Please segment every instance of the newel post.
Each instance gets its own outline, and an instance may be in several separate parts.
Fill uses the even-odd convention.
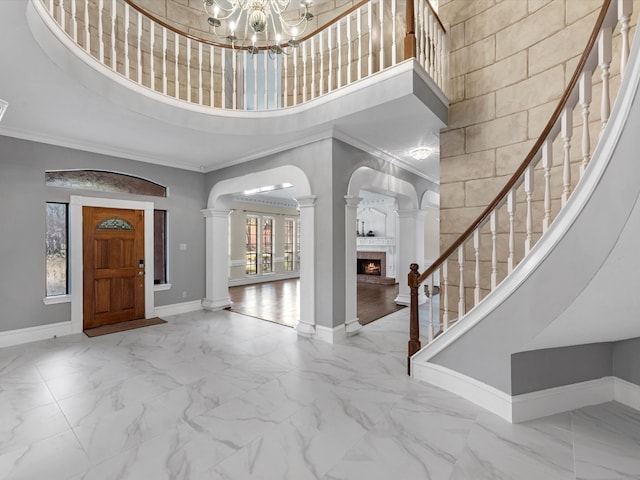
[[[410,338],[408,344],[408,355],[407,372],[409,376],[411,373],[411,365],[410,360],[411,356],[418,352],[421,348],[421,344],[419,338],[419,325],[418,302],[418,287],[419,289],[418,279],[420,275],[418,271],[418,264],[412,263],[410,266],[410,272],[408,275],[408,283],[410,291]]]
[[[405,60],[416,57],[416,49],[415,26],[414,0],[406,0],[406,34],[404,40],[404,58]]]

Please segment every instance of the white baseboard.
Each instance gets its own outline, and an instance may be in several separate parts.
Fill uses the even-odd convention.
[[[591,405],[596,405],[614,400],[640,411],[640,386],[612,376],[547,389],[520,395],[511,396],[491,386],[453,370],[432,363],[413,361],[411,367],[413,377],[439,387],[460,396],[513,423],[518,423],[580,408]]]
[[[281,280],[294,279],[299,278],[300,275],[299,272],[290,272],[292,273],[278,274],[271,274],[259,276],[243,278],[235,279],[231,279],[227,282],[229,286],[237,286],[246,285],[276,281]]]
[[[592,405],[613,401],[615,397],[615,377],[610,376],[578,383],[556,387],[511,397],[512,405],[512,423],[517,423]]]
[[[319,325],[315,325],[315,338],[331,344],[341,342],[346,339],[346,331],[345,326],[346,325],[342,324],[338,326],[331,328]]]
[[[174,315],[196,311],[204,309],[203,308],[201,299],[200,300],[192,301],[169,305],[162,306],[158,306],[154,308],[154,316],[167,316]]]
[[[68,335],[73,333],[71,325],[71,321],[45,325],[0,332],[0,348],[12,346],[62,336]]]
[[[510,422],[512,421],[511,396],[491,386],[465,375],[442,366],[431,363],[411,362],[411,373],[412,377],[426,382],[458,395],[499,416]]]
[[[627,406],[640,411],[640,386],[614,376],[614,396],[615,400]]]

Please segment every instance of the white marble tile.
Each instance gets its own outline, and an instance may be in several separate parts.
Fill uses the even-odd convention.
[[[33,480],[37,479],[58,480],[68,479],[85,471],[89,468],[89,461],[74,435],[70,430],[58,435],[42,440],[0,456],[0,478],[8,480]]]
[[[0,415],[4,412],[12,412],[15,414],[26,412],[37,407],[46,405],[54,402],[54,398],[44,381],[35,378],[30,372],[23,377],[14,376],[10,379],[4,378],[0,379]]]
[[[547,423],[529,422],[522,424],[510,424],[490,413],[484,413],[479,416],[479,421],[469,434],[467,443],[456,464],[450,480],[477,479],[493,479],[536,480],[542,479],[557,480],[574,480],[574,466],[573,449],[571,432],[557,428],[551,428]]]

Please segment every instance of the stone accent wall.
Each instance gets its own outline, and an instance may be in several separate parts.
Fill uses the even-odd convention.
[[[451,82],[449,128],[441,133],[440,238],[441,252],[448,248],[493,199],[524,159],[548,121],[574,71],[602,5],[601,0],[441,0],[438,13],[450,32],[451,57],[450,62]],[[558,139],[553,146],[554,154],[552,216],[559,210],[562,178],[562,142]],[[534,176],[534,241],[541,236],[543,209],[542,201],[544,182],[541,169],[536,169]],[[590,119],[592,152],[600,131],[600,73],[597,69],[593,77],[594,88]],[[481,253],[482,296],[489,292],[491,241],[487,226],[482,230]],[[504,207],[499,214],[499,281],[506,275],[506,253],[508,249],[508,216]],[[573,120],[572,166],[572,190],[579,178],[580,148],[582,121],[578,110]],[[467,309],[473,305],[474,268],[472,244],[466,247],[465,280]],[[456,311],[459,267],[457,261],[449,263],[450,311]],[[520,214],[516,219],[516,263],[524,256],[525,218]],[[612,99],[619,85],[618,52],[614,50],[611,78]],[[517,193],[517,211],[525,212],[523,187]],[[634,0],[633,26],[640,8],[640,1]]]

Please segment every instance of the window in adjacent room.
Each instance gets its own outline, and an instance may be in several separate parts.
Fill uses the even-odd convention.
[[[286,272],[295,271],[294,251],[295,233],[295,220],[291,219],[285,219],[284,226],[284,268]]]
[[[257,243],[258,229],[258,218],[253,216],[248,216],[246,219],[246,258],[245,265],[246,263],[245,271],[247,275],[257,275],[257,263],[258,247]]]
[[[69,266],[68,249],[68,204],[64,203],[47,202],[46,205],[46,236],[45,240],[46,258],[46,296],[49,297],[65,295],[69,294],[68,264]]]
[[[297,220],[295,223],[295,269],[297,272],[300,268],[300,220]]]
[[[262,220],[261,253],[261,273],[269,273],[273,272],[273,225],[274,221],[273,218],[263,217]]]

